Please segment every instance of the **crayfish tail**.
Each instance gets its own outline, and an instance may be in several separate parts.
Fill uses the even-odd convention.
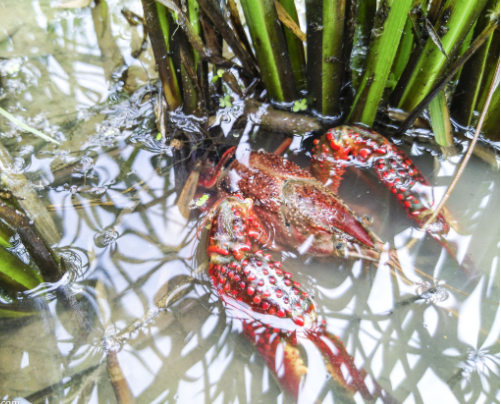
[[[264,326],[259,321],[251,324],[244,323],[243,333],[248,337],[267,364],[270,370],[276,379],[283,388],[292,398],[298,399],[303,380],[303,376],[307,374],[307,368],[301,358],[300,352],[295,345],[294,336],[285,334],[279,330]]]
[[[355,365],[353,357],[347,352],[342,341],[339,338],[324,330],[323,325],[320,330],[308,333],[309,339],[313,341],[324,357],[326,362],[326,366],[334,381],[344,389],[342,391],[349,392],[353,394],[360,393],[363,398],[368,401],[374,401],[380,397],[385,404],[395,404],[399,403],[372,378],[371,383],[373,392],[371,392],[365,381],[368,375],[364,369],[359,370]]]

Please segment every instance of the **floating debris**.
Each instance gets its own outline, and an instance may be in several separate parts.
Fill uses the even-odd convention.
[[[104,248],[109,245],[114,243],[118,238],[119,234],[115,229],[111,228],[106,228],[108,229],[105,229],[99,233],[98,232],[94,238],[94,239],[96,246],[100,248]]]
[[[425,281],[418,285],[417,292],[420,298],[426,301],[426,303],[431,304],[442,302],[448,299],[450,293],[442,286],[445,282],[436,280],[432,283]]]

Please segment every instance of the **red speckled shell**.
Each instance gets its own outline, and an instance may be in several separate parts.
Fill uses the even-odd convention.
[[[256,213],[260,216],[270,235],[279,244],[297,247],[303,243],[309,235],[314,235],[315,239],[308,251],[313,254],[322,255],[329,255],[333,253],[336,240],[344,241],[347,239],[370,248],[374,247],[373,237],[368,229],[356,218],[351,210],[335,194],[325,187],[309,173],[293,163],[279,156],[263,152],[251,152],[246,163],[235,160],[222,175],[218,183],[218,188],[221,193],[228,194],[239,191],[244,197],[253,199]]]

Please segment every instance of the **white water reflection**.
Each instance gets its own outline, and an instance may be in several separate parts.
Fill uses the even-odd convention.
[[[481,303],[484,281],[484,277],[482,277],[475,288],[473,292],[462,304],[459,310],[458,329],[458,339],[466,344],[470,345],[474,349],[478,347],[479,330],[481,329]]]

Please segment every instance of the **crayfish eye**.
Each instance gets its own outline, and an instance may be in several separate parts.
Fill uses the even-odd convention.
[[[372,216],[367,214],[363,216],[362,217],[362,221],[365,225],[369,226],[373,224],[374,220]]]
[[[339,241],[337,243],[336,241],[334,245],[337,250],[342,250],[344,247],[344,243]]]

